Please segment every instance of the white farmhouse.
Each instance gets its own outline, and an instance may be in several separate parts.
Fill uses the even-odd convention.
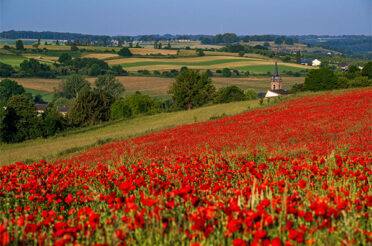
[[[320,60],[316,59],[315,58],[312,62],[312,66],[320,66],[321,62]]]

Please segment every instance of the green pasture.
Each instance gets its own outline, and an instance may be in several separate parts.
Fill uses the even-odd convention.
[[[37,90],[33,89],[25,88],[26,93],[31,93],[34,98],[37,95],[41,95],[43,100],[47,102],[51,102],[53,99],[53,93],[45,91]]]
[[[268,72],[273,73],[275,69],[275,66],[273,65],[254,65],[250,66],[246,66],[234,68],[237,70],[242,71],[248,71],[252,74],[263,74]],[[290,66],[284,65],[278,65],[278,68],[279,74],[290,71],[294,72],[298,72],[305,71],[305,69],[297,67]]]
[[[26,59],[28,58],[26,58],[21,56],[5,55],[0,55],[0,62],[11,65],[12,66],[18,66]]]

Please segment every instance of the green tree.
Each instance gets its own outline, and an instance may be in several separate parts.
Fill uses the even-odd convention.
[[[71,43],[71,51],[78,51],[79,49],[75,43]]]
[[[231,69],[225,68],[222,70],[222,76],[225,77],[231,77],[232,75],[231,71],[229,70]]]
[[[6,136],[8,131],[7,127],[8,127],[6,120],[7,112],[4,107],[0,107],[0,142],[6,142]]]
[[[357,87],[366,87],[371,85],[372,81],[372,80],[369,80],[367,76],[361,76],[357,77],[351,80],[349,80],[348,85],[348,87],[352,88]]]
[[[72,56],[70,54],[66,53],[62,53],[59,57],[58,61],[63,64],[67,64],[71,63],[72,60]]]
[[[181,72],[176,78],[175,82],[171,86],[168,93],[172,95],[172,99],[176,108],[185,109],[190,109],[196,107],[201,106],[212,100],[215,89],[213,85],[211,80],[206,73],[201,73],[195,70],[189,70],[189,69]]]
[[[126,57],[131,57],[132,55],[132,54],[128,47],[124,47],[117,53],[121,56]]]
[[[142,94],[138,92],[136,92],[136,93],[129,96],[124,99],[124,103],[130,108],[131,114],[132,115],[137,115],[142,114],[153,113],[157,112],[159,107],[158,106],[156,101],[149,96],[145,94]]]
[[[111,67],[111,71],[115,74],[114,75],[118,76],[122,75],[126,75],[129,73],[126,70],[125,71],[121,65],[114,65]]]
[[[296,63],[299,64],[301,63],[301,53],[302,52],[298,51],[296,53]]]
[[[100,123],[104,121],[108,121],[110,118],[110,108],[114,100],[110,95],[103,91],[96,92],[85,90],[80,93],[72,106],[69,110],[67,115],[70,125],[79,126],[84,126],[95,125]]]
[[[314,69],[308,72],[305,79],[304,84],[304,90],[316,91],[325,90],[330,90],[338,88],[338,79],[337,77],[331,69],[327,68],[322,68],[318,69]]]
[[[28,60],[24,60],[20,65],[20,69],[24,76],[36,76],[48,78],[54,78],[55,76],[54,72],[51,70],[50,66],[41,63],[35,59],[32,59],[32,58]]]
[[[197,51],[197,55],[200,56],[205,56],[205,54],[203,50],[202,49],[198,49]]]
[[[363,67],[362,72],[362,76],[366,76],[370,79],[372,79],[372,61],[370,61],[366,63]]]
[[[250,100],[257,99],[257,92],[253,89],[246,89],[244,92],[247,100]]]
[[[36,108],[34,103],[25,95],[15,95],[9,99],[6,110],[7,112],[6,116],[4,120],[5,128],[4,138],[5,142],[20,142],[25,140],[30,139],[36,138],[42,136],[42,131],[41,122],[37,114]]]
[[[0,83],[0,107],[6,106],[8,101],[12,96],[17,95],[24,94],[25,92],[25,90],[23,86],[18,84],[17,82],[9,79],[3,79]]]
[[[97,64],[93,64],[89,69],[89,75],[94,76],[100,75],[102,72],[101,67]]]
[[[227,103],[235,101],[242,101],[246,99],[246,97],[243,90],[234,85],[232,86],[224,87],[219,89],[216,93],[214,100],[215,103]]]
[[[132,115],[132,111],[128,104],[123,100],[117,100],[112,104],[110,109],[111,113],[110,120],[116,120],[124,118],[130,118]]]
[[[339,76],[338,79],[338,83],[337,88],[348,88],[349,86],[349,79],[344,76]]]
[[[88,90],[90,89],[90,85],[88,81],[84,79],[81,75],[77,74],[74,74],[69,76],[59,84],[59,90],[55,93],[57,98],[58,97],[64,97],[69,99],[77,97],[80,91],[84,90]]]
[[[209,69],[208,70],[207,68],[206,73],[208,77],[212,77],[213,76],[213,72]]]
[[[16,49],[19,50],[24,50],[24,48],[23,41],[21,40],[17,40],[16,43]]]
[[[240,57],[244,57],[245,53],[244,49],[243,51],[242,49],[240,52],[239,50],[239,55]]]
[[[94,83],[95,83],[95,85],[98,90],[102,90],[106,92],[110,95],[115,98],[120,98],[124,92],[125,90],[124,86],[116,79],[114,75],[110,74],[108,74],[104,75],[98,76]]]
[[[45,111],[42,116],[43,120],[43,129],[44,129],[43,133],[44,137],[56,135],[55,134],[62,131],[66,128],[67,124],[66,125],[66,120],[61,113],[57,110],[55,108],[53,104],[48,104],[48,105]]]
[[[10,65],[3,63],[0,62],[0,77],[9,77],[15,73],[15,72],[14,68]]]

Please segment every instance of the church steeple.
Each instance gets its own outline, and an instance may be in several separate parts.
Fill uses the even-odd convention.
[[[279,76],[278,71],[277,62],[275,62],[275,72],[274,76]]]
[[[278,69],[277,62],[275,62],[275,68],[274,73],[271,79],[271,90],[277,90],[282,89],[282,81],[281,77],[278,72]]]

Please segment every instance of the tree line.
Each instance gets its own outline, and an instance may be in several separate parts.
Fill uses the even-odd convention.
[[[292,92],[305,91],[316,91],[349,88],[362,87],[366,87],[372,85],[372,62],[367,62],[363,67],[363,69],[359,69],[359,67],[355,65],[350,65],[347,72],[342,72],[337,74],[332,70],[326,67],[322,67],[319,69],[315,69],[308,72],[306,76],[303,84],[296,84],[291,88]]]
[[[184,69],[177,77],[167,92],[171,95],[171,99],[163,101],[139,92],[123,97],[124,87],[112,74],[100,75],[94,82],[94,89],[82,75],[76,74],[71,75],[64,79],[55,90],[53,102],[49,103],[45,111],[40,115],[36,110],[35,103],[30,96],[25,94],[24,88],[15,81],[5,79],[0,82],[0,96],[1,100],[0,115],[0,141],[8,143],[19,142],[40,137],[48,137],[67,130],[94,125],[111,120],[128,119],[139,115],[190,109],[196,108],[208,104],[256,99],[257,93],[253,90],[242,90],[236,86],[229,86],[216,90],[208,74],[194,70]],[[57,110],[56,106],[69,106],[68,112],[65,117]]]

